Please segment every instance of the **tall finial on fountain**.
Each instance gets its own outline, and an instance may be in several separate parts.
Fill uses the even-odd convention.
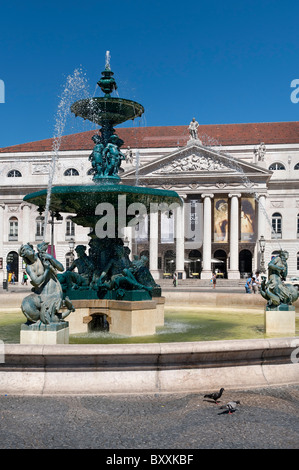
[[[103,92],[105,93],[105,97],[108,98],[112,92],[112,91],[117,89],[117,86],[114,78],[113,77],[114,73],[111,71],[110,66],[110,51],[106,51],[106,56],[105,69],[102,73],[102,77],[98,82],[98,84]]]
[[[105,70],[110,70],[110,51],[106,51],[106,59],[105,66]]]

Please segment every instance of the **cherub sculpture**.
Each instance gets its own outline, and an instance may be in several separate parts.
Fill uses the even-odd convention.
[[[65,319],[71,312],[75,310],[71,302],[68,298],[63,299],[63,294],[62,289],[57,277],[57,271],[63,271],[64,269],[61,263],[48,253],[47,254],[48,243],[43,242],[37,246],[37,254],[30,243],[22,245],[19,250],[19,254],[23,259],[26,264],[26,271],[29,276],[32,286],[33,284],[32,293],[23,299],[21,307],[22,311],[29,322],[30,323],[35,323],[39,321],[44,324],[57,323]],[[66,312],[60,313],[62,306],[67,308]]]

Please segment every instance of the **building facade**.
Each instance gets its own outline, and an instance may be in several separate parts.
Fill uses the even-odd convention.
[[[134,229],[128,230],[125,242],[129,244],[133,255],[148,255],[150,269],[156,279],[169,276],[175,269],[181,278],[190,277],[208,279],[216,269],[224,278],[239,279],[263,268],[263,259],[266,265],[280,247],[289,252],[289,276],[299,275],[299,122],[287,122],[198,126],[196,137],[190,135],[188,126],[138,127],[117,129],[117,133],[125,142],[122,148],[127,160],[122,163],[121,183],[126,184],[174,190],[180,195],[184,203],[180,208],[163,208],[158,212],[148,214]],[[7,279],[8,273],[15,272],[19,281],[24,267],[18,253],[19,247],[28,241],[36,246],[44,237],[52,244],[57,259],[67,268],[74,255],[73,246],[80,244],[89,245],[88,229],[73,224],[70,213],[52,214],[44,234],[43,214],[38,213],[38,208],[22,200],[26,194],[47,188],[52,165],[52,139],[39,141],[0,149],[0,281]],[[93,147],[91,138],[95,131],[89,131],[63,137],[55,170],[53,185],[65,185],[90,184],[92,179],[89,157]],[[265,252],[261,253],[260,243],[261,237],[265,239]]]

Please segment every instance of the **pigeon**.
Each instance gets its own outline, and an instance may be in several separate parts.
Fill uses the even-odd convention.
[[[224,390],[224,388],[221,388],[219,392],[211,393],[213,394],[208,394],[204,395],[204,398],[209,398],[215,401],[216,404],[218,404],[218,401],[220,397],[221,397]]]
[[[232,414],[237,409],[237,405],[241,404],[240,403],[240,401],[230,401],[225,405],[221,406],[220,409],[224,409],[228,410],[228,414]]]

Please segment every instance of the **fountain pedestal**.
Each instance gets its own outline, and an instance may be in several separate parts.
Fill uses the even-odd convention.
[[[21,326],[20,337],[20,344],[37,344],[41,345],[64,344],[69,344],[69,323],[64,321],[64,322],[45,324],[38,322],[30,325],[24,324]]]
[[[109,325],[109,333],[130,336],[144,336],[156,334],[156,327],[164,325],[164,309],[165,297],[159,297],[151,300],[141,301],[130,301],[101,299],[79,300],[72,300],[76,311],[72,313],[69,323],[70,329],[70,334],[87,333],[91,331],[94,318],[99,315],[105,316],[106,321]]]
[[[264,326],[266,334],[280,334],[295,335],[295,307],[290,305],[281,304],[281,305],[271,309],[267,307],[265,308],[264,319]]]

